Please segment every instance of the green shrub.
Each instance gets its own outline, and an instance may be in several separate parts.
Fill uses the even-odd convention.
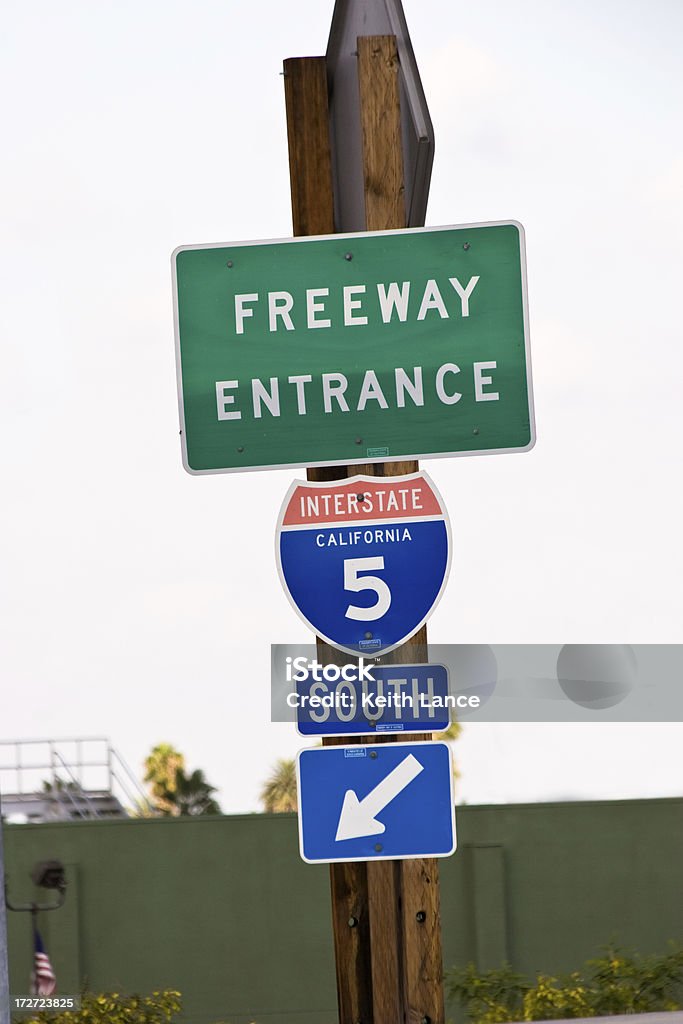
[[[101,994],[83,993],[81,1010],[67,1010],[55,1012],[43,1012],[15,1017],[16,1024],[170,1024],[181,1010],[180,992],[165,990],[142,996],[138,995],[123,996],[117,993],[107,993]]]
[[[521,1019],[524,996],[532,986],[523,976],[514,972],[508,963],[498,969],[479,972],[474,964],[470,963],[465,968],[453,968],[447,972],[445,978],[448,995],[459,1000],[465,1007],[469,1018],[479,1024],[498,1024]]]
[[[452,968],[446,975],[447,992],[464,1005],[469,1019],[475,1024],[502,1024],[509,1021],[529,1021],[679,1010],[683,986],[683,949],[673,949],[669,954],[644,956],[608,946],[601,957],[587,961],[581,969],[568,975],[557,977],[539,974],[531,981],[516,973],[507,964],[499,969],[479,973],[473,963],[464,968]]]

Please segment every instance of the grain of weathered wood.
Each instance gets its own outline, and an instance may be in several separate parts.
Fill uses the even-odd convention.
[[[445,1012],[443,992],[438,860],[431,859],[409,860],[401,862],[401,908],[404,951],[404,1008],[406,1024],[419,1024],[427,1018],[433,1024],[444,1024]]]
[[[368,864],[368,888],[370,908],[375,1023],[384,1022],[382,1003],[384,999],[399,1000],[402,1012],[393,1019],[412,1024],[428,1019],[433,1024],[443,1024],[445,1017],[442,977],[442,956],[437,863],[433,858],[398,862],[392,869],[393,889],[384,876],[376,877],[372,870],[380,864]],[[397,50],[395,36],[358,38],[358,66],[367,230],[388,230],[406,227]],[[382,659],[388,663],[403,664],[426,662],[428,658],[426,627],[422,627],[408,642]],[[393,476],[415,473],[419,468],[417,461],[407,460],[382,464],[380,475]],[[394,933],[393,948],[383,948],[381,959],[375,951],[375,934],[390,935]],[[401,974],[390,997],[384,995],[385,989],[393,984],[397,965]],[[430,740],[431,734],[398,736],[394,739]]]
[[[293,226],[295,236],[334,233],[334,212],[329,135],[327,79],[325,57],[287,59],[284,66]],[[330,864],[331,900],[339,1017],[340,1024],[372,1024],[372,981],[366,864],[362,863]],[[312,481],[330,481],[345,478],[347,474],[345,465],[308,468],[306,477]],[[347,657],[317,638],[318,657],[328,663],[345,662]],[[324,745],[333,745],[346,741],[342,738],[325,738]]]
[[[368,895],[372,974],[373,1012],[373,1024],[396,1024],[402,1022],[404,1002],[403,987],[404,968],[402,954],[402,924],[400,903],[401,878],[399,861],[378,861],[367,863]]]
[[[332,916],[335,952],[339,1020],[340,1024],[373,1024],[370,951],[371,947],[367,873],[365,862],[330,864]]]
[[[285,97],[289,148],[290,180],[294,235],[330,234],[334,232],[334,209],[329,131],[326,62],[324,57],[290,58],[284,61]]]
[[[363,37],[358,39],[358,66],[366,220],[367,231],[405,227],[401,146],[396,42],[394,37]],[[405,975],[401,910],[401,866],[399,862],[368,863],[368,896],[369,900],[374,1024],[394,1024],[403,1020],[405,1001],[403,980]],[[389,476],[398,475],[391,463],[376,465],[376,475]],[[398,737],[377,737],[379,742],[390,742]],[[382,661],[395,662],[396,651]]]
[[[414,460],[407,460],[405,461],[398,461],[385,464],[385,471],[383,475],[388,476],[393,476],[408,475],[419,471],[419,463]]]
[[[392,36],[368,36],[358,38],[358,74],[359,78],[366,219],[367,230],[380,230],[406,227],[405,210],[403,160],[400,113],[399,66],[396,38]]]

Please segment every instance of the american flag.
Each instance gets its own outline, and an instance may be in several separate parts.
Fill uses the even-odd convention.
[[[56,990],[56,977],[37,928],[34,928],[34,967],[31,978],[31,995],[38,996],[51,996]]]

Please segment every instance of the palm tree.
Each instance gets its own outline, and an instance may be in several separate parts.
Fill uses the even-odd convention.
[[[166,742],[155,746],[145,761],[145,780],[150,786],[152,802],[157,811],[164,816],[174,816],[212,814],[218,814],[222,811],[212,795],[217,790],[208,783],[202,770],[198,769],[187,775],[185,768],[185,757],[175,748]]]
[[[293,812],[297,810],[297,788],[295,762],[291,759],[278,759],[270,775],[261,789],[260,796],[265,812],[274,813]]]
[[[169,743],[160,743],[155,746],[144,762],[145,772],[144,781],[150,784],[151,795],[153,803],[162,814],[171,815],[180,814],[176,807],[174,798],[177,788],[177,773],[185,770],[185,757]]]
[[[176,776],[176,806],[180,815],[191,815],[220,814],[222,809],[211,795],[217,790],[208,783],[202,770],[198,769],[187,777],[183,769],[179,769]]]

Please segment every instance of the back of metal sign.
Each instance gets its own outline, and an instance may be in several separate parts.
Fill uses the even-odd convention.
[[[407,227],[424,226],[434,152],[434,133],[400,0],[336,0],[327,51],[336,231],[345,232],[365,230],[365,218],[357,54],[358,36],[396,35],[400,67],[400,90]]]

